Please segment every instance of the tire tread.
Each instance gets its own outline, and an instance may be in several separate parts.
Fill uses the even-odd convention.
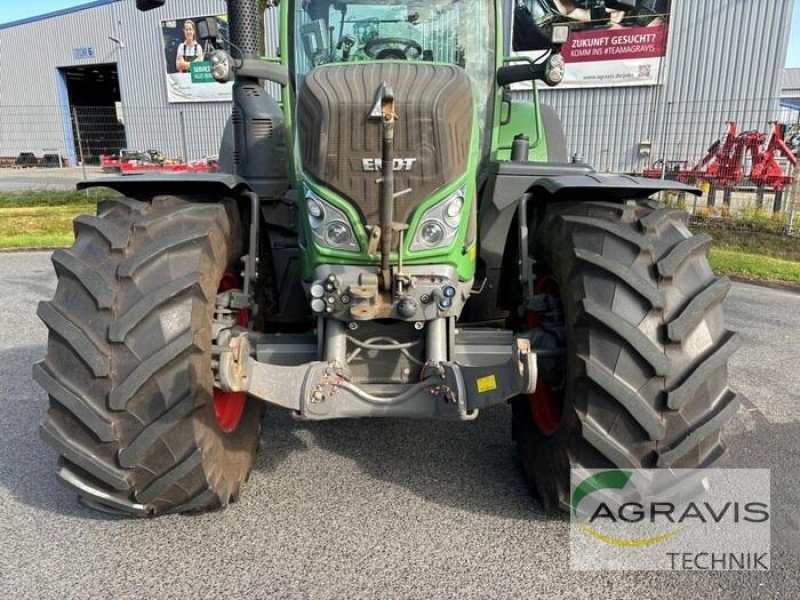
[[[739,396],[730,390],[726,390],[722,394],[723,398],[716,403],[717,407],[702,423],[691,428],[686,435],[678,444],[667,450],[660,452],[657,464],[658,468],[667,468],[672,466],[680,459],[699,444],[709,435],[718,430],[736,414],[740,404]]]
[[[86,366],[90,368],[96,377],[105,377],[109,375],[110,369],[110,358],[82,329],[73,318],[62,313],[53,302],[41,301],[38,306],[37,315],[47,326],[51,332],[54,332],[70,345],[74,353]]]
[[[43,363],[39,363],[33,366],[33,379],[56,401],[60,404],[85,426],[102,442],[112,442],[115,438],[115,434],[111,420],[75,391],[69,388],[64,381],[60,381],[50,373]]]
[[[673,277],[680,268],[696,253],[703,252],[707,252],[713,240],[710,235],[703,233],[684,240],[677,245],[663,258],[656,264],[659,272],[662,277]]]
[[[115,490],[125,490],[129,489],[129,484],[123,472],[109,464],[83,445],[74,437],[65,431],[56,421],[55,417],[50,413],[41,423],[40,430],[43,438],[66,458],[94,476]]]
[[[741,340],[739,334],[729,332],[725,339],[710,352],[708,353],[706,358],[699,362],[686,378],[677,386],[668,393],[667,405],[672,410],[680,410],[684,404],[700,387],[715,370],[725,365],[734,352],[741,346]]]
[[[140,516],[215,509],[230,502],[252,468],[260,434],[260,405],[247,401],[245,425],[229,435],[217,430],[211,402],[211,374],[202,370],[211,350],[209,318],[216,295],[215,283],[229,265],[239,265],[242,237],[233,202],[211,199],[158,196],[151,204],[128,198],[117,198],[99,203],[97,217],[82,216],[75,220],[76,244],[69,250],[59,250],[52,255],[59,281],[53,301],[41,303],[37,312],[50,331],[46,360],[34,366],[33,377],[50,396],[50,409],[40,425],[41,437],[61,454],[58,479],[76,492],[80,501],[90,508],[117,515]],[[190,311],[184,330],[172,317],[176,309]],[[169,268],[142,268],[162,259],[169,260]],[[159,317],[170,314],[169,324]]]
[[[561,427],[551,436],[540,433],[532,419],[527,397],[512,401],[516,438],[526,476],[545,507],[568,507],[569,468],[702,468],[712,466],[725,454],[720,432],[740,406],[737,395],[726,386],[727,362],[740,343],[738,335],[725,329],[721,304],[732,286],[728,278],[714,278],[706,257],[711,240],[707,235],[692,236],[686,226],[687,215],[647,200],[627,203],[612,211],[607,202],[565,202],[549,205],[531,228],[535,260],[558,284],[564,309],[567,344],[567,381]],[[691,336],[704,324],[703,341],[691,342]],[[697,348],[702,342],[709,346],[705,351]]]
[[[731,280],[726,276],[716,280],[693,299],[683,310],[680,315],[668,324],[668,334],[670,339],[676,342],[680,342],[700,324],[711,307],[720,304],[728,294],[732,286]]]
[[[106,309],[111,307],[115,292],[105,279],[96,271],[69,251],[58,249],[52,255],[51,260],[59,276],[69,275],[93,297],[98,308]]]
[[[80,235],[82,230],[89,230],[99,235],[107,241],[112,249],[117,250],[123,249],[127,246],[129,238],[129,232],[121,227],[110,221],[99,217],[87,215],[82,215],[74,218],[74,228],[76,237]]]
[[[143,361],[137,366],[135,370],[122,381],[109,395],[109,405],[112,410],[120,411],[124,409],[135,393],[157,373],[167,366],[182,353],[192,348],[194,335],[191,331],[187,331],[176,339]]]

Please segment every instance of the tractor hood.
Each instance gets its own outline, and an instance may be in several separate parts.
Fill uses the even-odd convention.
[[[364,225],[378,225],[380,220],[380,179],[382,147],[382,123],[380,115],[380,96],[385,84],[393,89],[396,117],[394,148],[394,188],[397,193],[394,216],[396,222],[407,223],[416,206],[465,175],[468,167],[474,120],[473,97],[470,79],[463,69],[450,65],[400,62],[376,62],[325,66],[314,69],[306,77],[298,95],[299,148],[304,174],[353,204],[360,213]]]

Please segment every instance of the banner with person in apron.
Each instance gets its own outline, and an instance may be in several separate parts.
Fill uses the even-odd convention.
[[[211,65],[206,59],[216,48],[217,40],[202,40],[198,38],[198,24],[209,16],[197,16],[162,21],[161,25],[166,65],[166,78],[168,102],[173,103],[230,101],[232,97],[232,82],[221,84],[215,81],[211,75]],[[227,15],[217,15],[211,17],[217,20],[221,40],[227,37]]]

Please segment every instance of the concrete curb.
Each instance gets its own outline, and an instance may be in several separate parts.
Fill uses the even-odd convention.
[[[728,275],[731,280],[735,282],[747,284],[760,287],[785,291],[796,294],[800,294],[800,283],[796,283],[773,281],[769,281],[750,279],[736,276]]]

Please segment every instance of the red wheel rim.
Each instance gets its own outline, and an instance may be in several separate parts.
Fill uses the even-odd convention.
[[[541,433],[547,436],[553,435],[557,430],[560,424],[561,418],[561,403],[548,384],[541,379],[539,379],[534,393],[528,396],[529,404],[534,421]]]
[[[230,433],[236,429],[241,420],[244,411],[246,400],[246,392],[227,392],[215,387],[213,393],[215,417],[218,425],[223,432]],[[218,293],[241,288],[240,278],[234,273],[226,272],[221,279],[218,289]],[[249,316],[247,310],[243,309],[238,313],[237,322],[240,326],[247,327],[249,320]]]
[[[561,420],[562,405],[560,399],[552,390],[549,384],[539,377],[534,393],[528,395],[528,401],[534,422],[541,433],[546,436],[551,436],[558,430]],[[536,291],[540,293],[558,294],[558,287],[553,277],[549,275],[536,280]],[[538,313],[529,310],[526,315],[526,328],[531,329],[539,326],[540,322]]]

